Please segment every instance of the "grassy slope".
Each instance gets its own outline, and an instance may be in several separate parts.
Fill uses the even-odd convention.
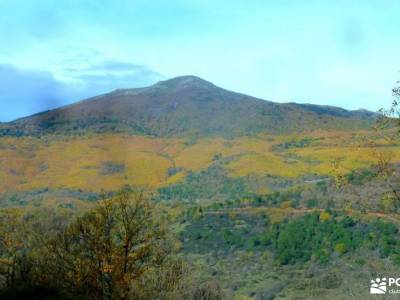
[[[313,174],[318,175],[333,175],[332,160],[341,160],[340,168],[343,172],[356,168],[368,166],[374,162],[374,149],[367,146],[356,147],[358,142],[354,134],[334,132],[315,132],[301,136],[261,136],[230,139],[214,138],[206,138],[193,141],[175,138],[154,138],[139,136],[112,135],[108,134],[78,137],[57,138],[48,136],[43,138],[0,138],[0,192],[15,191],[26,191],[43,188],[58,189],[79,189],[91,191],[114,190],[125,184],[155,188],[172,185],[184,181],[189,172],[198,172],[216,164],[222,167],[230,178],[240,178],[253,175],[260,176],[278,176],[290,178]],[[383,141],[379,150],[392,155],[394,161],[400,161],[400,153],[397,145],[384,145]]]

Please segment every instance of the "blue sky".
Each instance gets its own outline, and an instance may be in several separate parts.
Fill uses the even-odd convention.
[[[303,102],[339,106],[350,109],[366,108],[376,110],[391,103],[391,89],[400,78],[400,38],[400,0],[327,1],[321,0],[288,1],[249,0],[245,1],[225,0],[73,0],[65,1],[43,0],[1,0],[0,5],[0,114],[0,121],[7,121],[119,88],[146,86],[160,80],[187,74],[197,75],[225,88],[278,102]]]

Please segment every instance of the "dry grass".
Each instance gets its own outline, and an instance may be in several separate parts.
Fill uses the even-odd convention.
[[[393,162],[400,162],[399,146],[377,139],[378,150],[360,142],[365,133],[314,132],[303,136],[265,136],[239,138],[228,140],[217,138],[201,139],[190,145],[183,139],[150,138],[141,136],[108,135],[97,135],[69,138],[47,138],[43,139],[27,138],[0,138],[0,192],[8,191],[29,190],[37,188],[67,188],[97,191],[101,189],[114,190],[125,184],[141,186],[158,187],[173,184],[183,180],[188,171],[197,171],[205,168],[218,161],[228,170],[230,175],[234,177],[246,176],[250,174],[295,177],[307,174],[333,174],[332,161],[339,159],[342,172],[356,168],[365,167],[375,163],[374,154],[378,151],[390,154]],[[306,137],[316,139],[304,147],[273,150],[273,146],[295,139],[300,139]],[[104,173],[103,166],[108,163],[122,165],[122,171]],[[181,168],[179,172],[169,177],[167,171],[171,168]]]

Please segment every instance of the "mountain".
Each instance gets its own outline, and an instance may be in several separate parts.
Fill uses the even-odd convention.
[[[370,125],[374,117],[374,113],[363,111],[348,111],[337,107],[290,103],[280,104],[223,89],[203,79],[193,76],[183,76],[159,82],[149,87],[117,90],[70,105],[44,112],[1,125],[0,130],[0,135],[38,135],[52,133],[75,134],[81,134],[89,132],[121,132],[161,137],[182,136],[222,136],[229,137],[255,134],[262,132],[277,134],[295,133],[320,129],[363,129]]]

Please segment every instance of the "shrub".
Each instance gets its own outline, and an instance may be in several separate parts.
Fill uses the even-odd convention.
[[[110,175],[114,174],[123,173],[125,172],[125,165],[124,163],[116,162],[105,162],[102,166],[102,174],[105,175]]]
[[[334,248],[335,252],[337,252],[339,254],[344,254],[346,251],[346,245],[343,243],[340,243],[336,244]]]
[[[308,199],[306,203],[307,208],[313,208],[317,206],[318,204],[318,200],[315,198],[310,198],[312,199]]]
[[[331,215],[327,212],[322,212],[319,217],[320,220],[323,221],[329,221],[331,219]]]
[[[225,294],[220,286],[215,283],[213,283],[207,282],[207,283],[200,285],[201,286],[196,285],[184,292],[181,299],[196,300],[221,300],[228,299],[227,295]]]

